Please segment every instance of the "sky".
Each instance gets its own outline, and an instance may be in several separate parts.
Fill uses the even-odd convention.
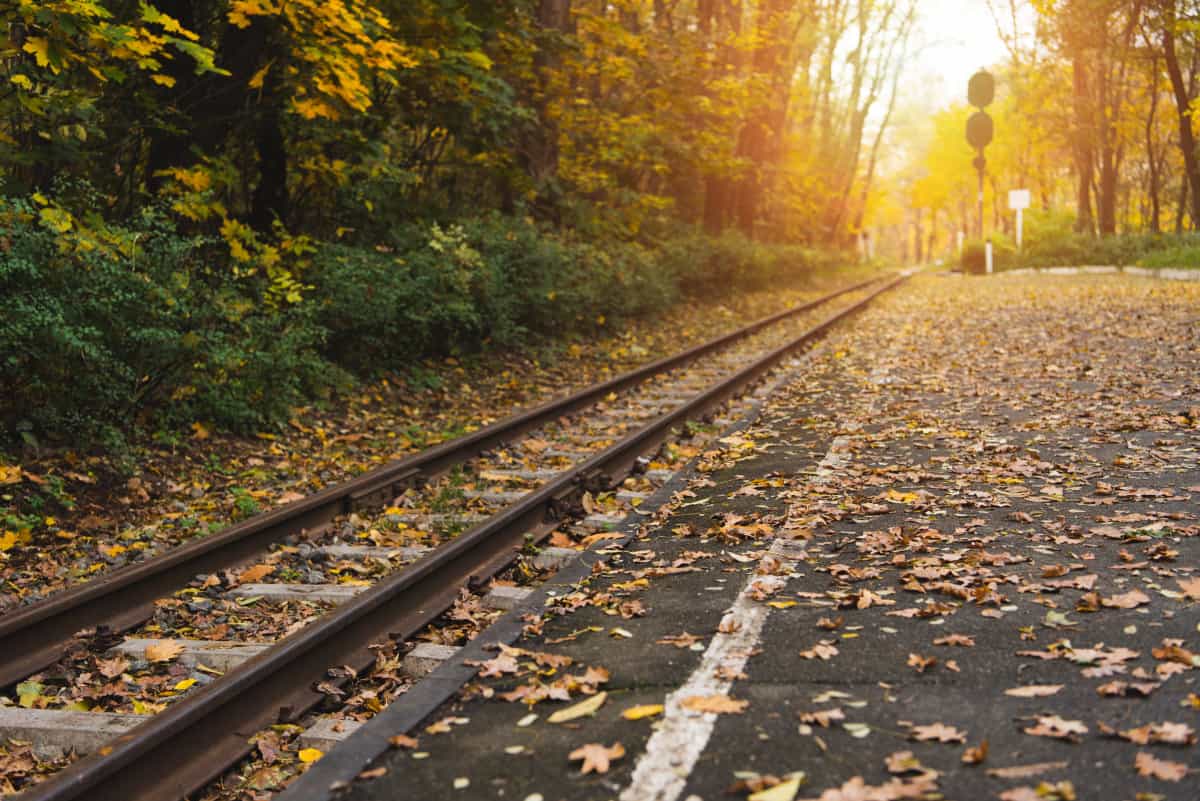
[[[906,95],[936,108],[965,99],[967,79],[978,69],[1005,61],[1007,55],[986,0],[919,0],[920,33],[915,44],[917,50],[911,58]],[[998,6],[1007,7],[1007,0],[999,0]]]

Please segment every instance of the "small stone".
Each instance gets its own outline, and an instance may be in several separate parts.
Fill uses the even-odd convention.
[[[318,570],[310,570],[305,573],[305,584],[324,584],[327,580],[324,574]]]

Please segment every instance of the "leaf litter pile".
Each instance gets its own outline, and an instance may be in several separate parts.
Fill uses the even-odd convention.
[[[543,615],[529,620],[524,639],[479,666],[478,679],[436,717],[461,724],[411,733],[415,743],[378,762],[348,797],[377,798],[390,779],[439,797],[454,787],[482,788],[480,797],[612,798],[629,785],[653,733],[695,718],[711,719],[715,728],[677,797],[743,797],[758,801],[883,801],[950,798],[1051,801],[1097,798],[1191,801],[1200,773],[1196,751],[1200,704],[1200,287],[1125,278],[1000,277],[983,280],[922,276],[829,337],[801,378],[769,403],[758,423],[700,456],[700,474],[624,548],[605,543],[591,579],[551,599]],[[701,655],[745,625],[731,610],[736,597],[766,609],[761,640],[702,679],[710,689],[682,697],[672,694],[703,664]],[[772,540],[796,554],[781,561]]]

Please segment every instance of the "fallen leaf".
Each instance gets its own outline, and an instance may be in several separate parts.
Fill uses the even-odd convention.
[[[321,750],[314,748],[308,748],[298,751],[298,757],[302,763],[309,764],[317,761],[322,758],[323,754]]]
[[[750,701],[734,699],[722,694],[704,696],[692,696],[685,699],[681,702],[681,706],[692,711],[721,714],[729,713],[734,714],[742,714]]]
[[[1189,768],[1186,764],[1159,759],[1146,752],[1139,752],[1135,758],[1135,767],[1139,775],[1167,781],[1178,782],[1188,774]]]
[[[1177,579],[1177,583],[1182,591],[1184,598],[1196,601],[1200,601],[1200,576],[1187,579]]]
[[[662,713],[664,709],[663,704],[648,704],[631,707],[622,712],[622,717],[627,720],[634,721],[658,715]]]
[[[988,741],[985,739],[976,747],[970,747],[965,750],[960,760],[965,764],[980,764],[985,761],[988,753],[989,747]]]
[[[1134,589],[1125,593],[1102,599],[1102,605],[1106,607],[1113,608],[1131,609],[1150,602],[1150,597],[1138,589]]]
[[[582,701],[564,709],[558,710],[547,718],[548,722],[554,724],[563,723],[583,717],[594,715],[607,700],[607,692],[602,691]]]
[[[183,645],[172,640],[166,640],[162,641],[156,641],[146,646],[144,653],[146,659],[150,662],[167,662],[173,660],[183,653],[185,649]]]
[[[1004,690],[1006,695],[1014,697],[1030,698],[1051,696],[1057,693],[1062,689],[1064,685],[1027,685],[1019,687]]]
[[[800,787],[805,777],[801,774],[778,784],[770,788],[756,792],[747,797],[747,801],[794,801]]]
[[[1051,771],[1065,769],[1069,763],[1065,761],[1047,762],[1001,768],[988,769],[987,774],[995,778],[1010,779],[1028,778]]]
[[[274,566],[267,564],[258,564],[251,567],[239,574],[238,579],[240,583],[256,583],[274,571]]]
[[[1056,715],[1039,715],[1035,725],[1024,729],[1025,733],[1036,736],[1041,736],[1078,742],[1081,735],[1087,734],[1088,727],[1079,721],[1066,720]]]
[[[594,772],[600,774],[608,772],[611,761],[619,759],[625,755],[625,750],[622,744],[618,742],[608,748],[598,743],[587,744],[571,752],[568,757],[569,761],[584,760],[579,773],[584,774]]]
[[[389,737],[389,744],[393,747],[411,750],[418,747],[418,739],[407,735],[400,734]]]
[[[833,645],[827,642],[823,641],[810,649],[799,652],[799,656],[804,659],[813,659],[828,660],[835,656],[839,653],[838,649]]]
[[[951,726],[940,723],[911,727],[910,736],[914,739],[920,741],[936,741],[944,743],[966,743],[966,734]]]

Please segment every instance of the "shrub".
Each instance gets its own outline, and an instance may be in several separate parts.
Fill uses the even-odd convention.
[[[237,429],[250,429],[278,419],[287,408],[327,386],[336,373],[315,354],[323,332],[302,309],[273,309],[263,304],[252,281],[236,280],[213,264],[218,250],[205,238],[180,236],[162,214],[147,210],[125,227],[106,225],[94,217],[76,217],[50,203],[0,198],[0,297],[4,297],[4,313],[0,321],[0,424],[10,434],[18,427],[85,440],[127,427],[138,413],[151,408],[180,419],[204,419]]]

